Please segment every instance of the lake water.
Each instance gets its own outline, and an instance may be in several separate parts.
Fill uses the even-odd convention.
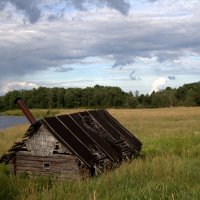
[[[0,116],[0,129],[2,129],[10,127],[16,125],[26,124],[30,124],[30,123],[27,119],[26,117],[22,116]]]

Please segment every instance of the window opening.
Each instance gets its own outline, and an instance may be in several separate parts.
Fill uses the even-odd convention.
[[[43,164],[43,168],[46,169],[50,169],[50,163],[44,162]]]

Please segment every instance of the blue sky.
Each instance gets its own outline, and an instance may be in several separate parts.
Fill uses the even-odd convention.
[[[138,91],[144,94],[167,87],[178,87],[186,83],[196,82],[200,80],[200,13],[200,0],[99,0],[25,0],[0,0],[0,93],[2,95],[11,90],[18,89],[27,89],[36,88],[40,86],[51,87],[86,87],[98,84],[102,85],[119,86],[125,91]]]

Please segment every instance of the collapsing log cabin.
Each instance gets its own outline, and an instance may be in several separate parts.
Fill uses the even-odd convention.
[[[94,110],[62,115],[54,117],[49,117],[36,121],[36,120],[27,108],[23,101],[19,97],[16,102],[31,123],[21,142],[15,143],[8,152],[3,155],[0,159],[0,163],[10,164],[11,173],[18,174],[22,173],[33,174],[52,175],[58,178],[80,179],[98,175],[119,165],[122,161],[133,158],[140,153],[142,145],[140,141],[134,136],[113,117],[105,110]]]

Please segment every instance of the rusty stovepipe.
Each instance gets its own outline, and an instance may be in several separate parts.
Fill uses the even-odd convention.
[[[18,106],[22,111],[26,117],[32,125],[35,123],[36,123],[36,119],[35,118],[27,107],[26,105],[21,98],[16,98],[18,99],[15,99],[14,103],[18,105]]]

